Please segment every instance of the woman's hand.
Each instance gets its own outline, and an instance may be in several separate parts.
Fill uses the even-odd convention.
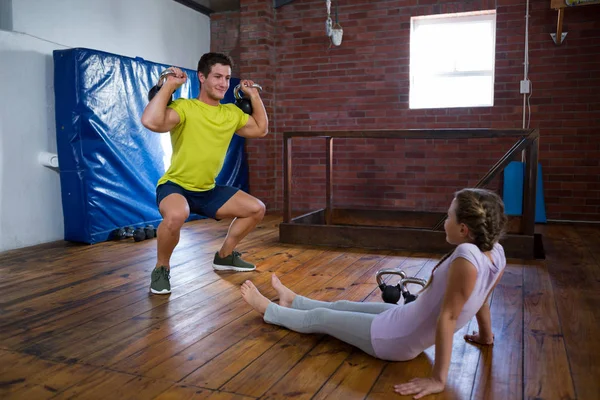
[[[443,392],[445,385],[443,382],[433,378],[414,378],[406,383],[395,385],[394,387],[394,391],[402,395],[406,395],[415,394],[414,399],[418,399],[427,395],[432,394]]]
[[[476,343],[482,345],[492,345],[494,341],[494,335],[489,336],[485,335],[482,335],[475,331],[474,330],[472,335],[465,335],[464,338],[466,341]]]

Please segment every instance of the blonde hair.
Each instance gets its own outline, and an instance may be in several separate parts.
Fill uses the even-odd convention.
[[[504,209],[504,204],[500,196],[490,190],[477,188],[467,188],[456,192],[454,197],[457,222],[467,226],[472,243],[476,245],[483,253],[491,250],[495,243],[499,241],[505,232],[507,220]],[[441,264],[451,256],[454,251],[453,249],[441,259],[432,270],[431,275],[423,290],[430,286],[433,279],[433,273]]]

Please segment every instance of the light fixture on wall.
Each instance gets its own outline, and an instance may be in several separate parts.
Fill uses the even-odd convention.
[[[342,42],[343,30],[338,20],[337,3],[336,4],[336,21],[334,25],[331,18],[331,0],[326,0],[327,13],[326,26],[326,34],[331,40],[334,46],[340,46]]]

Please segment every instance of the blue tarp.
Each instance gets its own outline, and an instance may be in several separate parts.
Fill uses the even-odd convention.
[[[149,131],[141,123],[141,116],[148,102],[147,97],[148,91],[158,80],[160,73],[169,66],[89,49],[78,48],[53,51],[57,142],[65,233],[65,240],[92,244],[107,240],[114,229],[125,226],[157,225],[162,219],[156,206],[155,193],[156,183],[165,171],[164,152],[160,139],[170,147],[168,133],[160,134]],[[248,191],[248,170],[243,138],[234,135],[222,170],[217,179],[218,184],[228,184]],[[196,71],[185,69],[189,80],[175,93],[174,98],[195,98],[200,91]],[[234,102],[233,89],[240,79],[232,79],[230,89],[222,103]]]

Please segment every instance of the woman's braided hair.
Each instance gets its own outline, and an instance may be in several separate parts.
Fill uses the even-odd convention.
[[[477,188],[466,188],[455,193],[456,211],[457,222],[467,225],[472,243],[476,245],[483,253],[491,250],[496,242],[504,235],[507,221],[504,209],[504,204],[500,196],[490,190]],[[444,256],[436,265],[432,271],[431,276],[423,290],[431,285],[433,278],[433,273],[453,252],[454,250]]]

